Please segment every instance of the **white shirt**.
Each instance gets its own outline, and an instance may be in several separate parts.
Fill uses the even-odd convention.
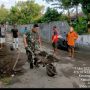
[[[1,27],[1,35],[5,36],[5,28],[3,27]]]

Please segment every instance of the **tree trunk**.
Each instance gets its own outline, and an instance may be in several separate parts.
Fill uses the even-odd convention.
[[[88,19],[87,24],[88,22],[87,27],[87,32],[90,33],[90,20],[89,16],[90,18],[90,13],[88,13],[87,17]]]
[[[76,6],[76,15],[78,21],[78,6]]]
[[[77,25],[79,24],[78,13],[78,4],[76,7],[76,16],[77,22],[78,24]],[[77,27],[77,31],[79,29],[78,26]]]
[[[71,23],[71,21],[70,12],[68,8],[68,19],[70,25]]]

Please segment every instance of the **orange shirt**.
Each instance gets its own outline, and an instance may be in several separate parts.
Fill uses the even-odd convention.
[[[58,35],[53,35],[52,37],[52,41],[55,43],[57,43],[58,39]]]
[[[75,41],[78,37],[78,34],[77,33],[73,31],[74,32],[69,32],[67,35],[67,41],[68,45],[73,46],[75,45]]]

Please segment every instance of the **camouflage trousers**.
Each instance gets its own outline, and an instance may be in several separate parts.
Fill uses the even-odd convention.
[[[28,63],[30,63],[30,68],[33,68],[34,65],[37,66],[37,59],[35,53],[28,47],[24,48],[26,49],[26,53],[28,58]]]

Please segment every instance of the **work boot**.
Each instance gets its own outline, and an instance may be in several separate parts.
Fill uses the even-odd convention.
[[[34,58],[34,65],[36,65],[38,60],[36,59],[38,58]]]
[[[33,63],[30,63],[30,69],[33,69]]]
[[[37,60],[36,62],[35,60],[34,65],[37,67],[39,67]]]
[[[37,67],[39,67],[38,62],[38,58],[35,57],[34,60],[34,65]]]
[[[39,68],[39,65],[38,64],[34,65],[38,68]]]
[[[45,67],[45,64],[43,64],[43,67]]]

